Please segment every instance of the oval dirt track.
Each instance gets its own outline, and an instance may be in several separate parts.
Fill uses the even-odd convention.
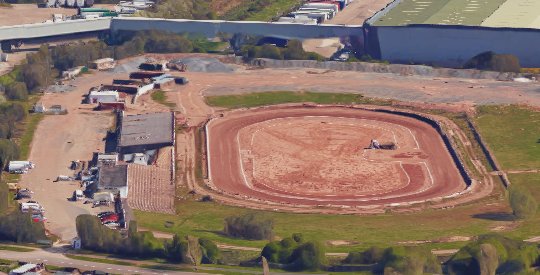
[[[366,110],[341,107],[273,107],[229,112],[223,117],[213,119],[207,124],[209,178],[213,186],[232,197],[264,201],[292,206],[356,206],[363,207],[422,201],[450,195],[464,190],[466,186],[456,166],[437,131],[426,123],[409,117]],[[382,132],[372,131],[377,125],[392,133],[398,144],[398,150],[366,150],[370,138],[378,139]],[[325,171],[333,171],[340,167],[339,161],[345,157],[344,167],[359,167],[357,174],[344,176],[342,180],[334,176],[326,181]],[[313,126],[302,133],[302,122],[306,117],[320,119],[320,131],[313,131]],[[337,145],[331,141],[346,136],[350,138]],[[337,151],[333,148],[347,145],[347,150]],[[348,121],[360,121],[367,126],[353,124]],[[343,127],[344,121],[353,127]],[[362,188],[361,184],[371,184]],[[320,154],[328,154],[327,158]]]

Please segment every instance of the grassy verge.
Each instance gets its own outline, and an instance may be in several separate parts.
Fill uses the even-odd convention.
[[[532,110],[514,105],[508,106],[482,106],[478,108],[478,117],[476,118],[479,131],[494,153],[498,161],[504,170],[540,169],[540,112],[536,112]]]
[[[176,106],[176,104],[172,102],[169,102],[166,95],[164,91],[160,90],[156,90],[158,91],[154,91],[151,95],[152,100],[153,100],[158,103],[168,107],[171,108],[177,107]]]
[[[20,146],[21,158],[26,160],[29,156],[31,148],[31,144],[34,136],[34,134],[40,121],[44,118],[44,114],[31,114],[27,120],[26,124],[25,125],[25,130],[23,134],[20,139],[19,146]]]
[[[17,252],[29,252],[34,251],[34,249],[17,246],[14,246],[0,245],[0,250],[12,251]]]
[[[540,173],[527,173],[525,174],[513,174],[509,175],[509,179],[512,185],[518,185],[526,187],[536,199],[540,203]],[[538,208],[536,216],[530,219],[521,222],[520,227],[513,231],[508,233],[511,237],[526,239],[534,237],[540,236],[540,232],[539,228],[540,222],[540,207]]]
[[[473,236],[489,232],[489,228],[495,222],[485,219],[474,218],[475,214],[483,213],[486,209],[479,209],[478,205],[468,205],[446,210],[430,210],[408,214],[391,214],[364,216],[282,213],[276,212],[254,211],[259,215],[264,215],[274,220],[276,237],[284,238],[300,231],[308,239],[324,242],[331,240],[347,240],[355,243],[349,246],[328,246],[328,252],[347,252],[353,250],[366,248],[373,245],[384,246],[396,245],[399,241],[432,240],[443,237],[460,236]],[[158,214],[134,211],[140,226],[153,230],[208,238],[217,242],[241,246],[262,248],[268,241],[255,241],[230,238],[222,233],[225,217],[241,214],[252,210],[212,203],[180,201],[177,208],[177,215]],[[452,245],[445,243],[431,244],[432,248],[446,248]]]
[[[289,103],[311,102],[319,104],[367,104],[390,105],[391,101],[368,98],[358,94],[326,93],[300,92],[278,91],[280,92],[270,92],[256,93],[237,95],[215,96],[206,97],[206,101],[208,105],[218,107],[231,108],[255,107],[259,106]]]
[[[269,21],[286,13],[290,11],[295,7],[300,5],[303,2],[300,0],[276,0],[268,1],[267,0],[268,4],[259,2],[264,2],[266,1],[254,0],[250,0],[229,11],[224,15],[222,19],[229,20],[257,21]]]
[[[109,259],[99,258],[77,255],[69,254],[65,254],[66,257],[77,260],[87,261],[101,263],[112,264],[116,265],[133,266],[133,264],[129,262],[122,261]]]

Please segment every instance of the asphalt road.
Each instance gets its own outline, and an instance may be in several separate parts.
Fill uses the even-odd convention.
[[[43,250],[37,250],[30,252],[17,252],[0,250],[0,258],[3,259],[13,260],[26,262],[39,263],[43,262],[46,265],[51,265],[63,267],[71,267],[78,268],[82,270],[99,270],[110,273],[121,274],[182,274],[186,275],[193,274],[204,274],[202,273],[191,272],[169,271],[148,269],[131,266],[118,265],[102,263],[90,262],[79,260],[71,259],[59,253],[55,253]]]

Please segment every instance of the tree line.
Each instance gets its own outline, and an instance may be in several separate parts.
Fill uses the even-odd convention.
[[[119,231],[110,229],[102,224],[97,217],[90,215],[81,215],[76,218],[76,228],[83,248],[94,251],[135,257],[150,258],[156,257],[166,259],[172,262],[193,264],[208,263],[217,263],[220,257],[220,253],[217,247],[212,241],[205,239],[200,239],[190,236],[183,236],[176,234],[173,239],[164,241],[155,238],[151,232],[146,231],[138,232],[136,222],[130,222],[129,228],[127,236],[123,236]]]
[[[538,246],[507,238],[497,234],[480,235],[477,240],[463,247],[445,263],[445,274],[465,275],[472,274],[490,275],[495,274],[529,274],[540,262],[540,251]],[[372,265],[372,273],[377,274],[442,274],[443,267],[429,249],[420,247],[398,247],[386,248],[373,247],[361,252],[351,252],[343,262],[345,264],[353,264]]]
[[[34,222],[31,217],[31,213],[23,213],[19,211],[15,210],[7,214],[0,216],[0,240],[21,243],[34,243],[39,240],[43,240],[47,239],[44,226],[42,222]]]

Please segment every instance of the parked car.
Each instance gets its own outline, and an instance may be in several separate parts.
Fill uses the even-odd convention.
[[[101,220],[103,224],[110,222],[117,222],[119,221],[119,217],[117,216],[110,216],[106,217],[102,219]]]
[[[115,214],[115,212],[110,211],[107,211],[99,213],[98,212],[97,216],[100,217],[108,215]]]
[[[116,228],[120,226],[121,225],[117,222],[106,222],[108,223],[104,223],[104,225],[110,228]]]

